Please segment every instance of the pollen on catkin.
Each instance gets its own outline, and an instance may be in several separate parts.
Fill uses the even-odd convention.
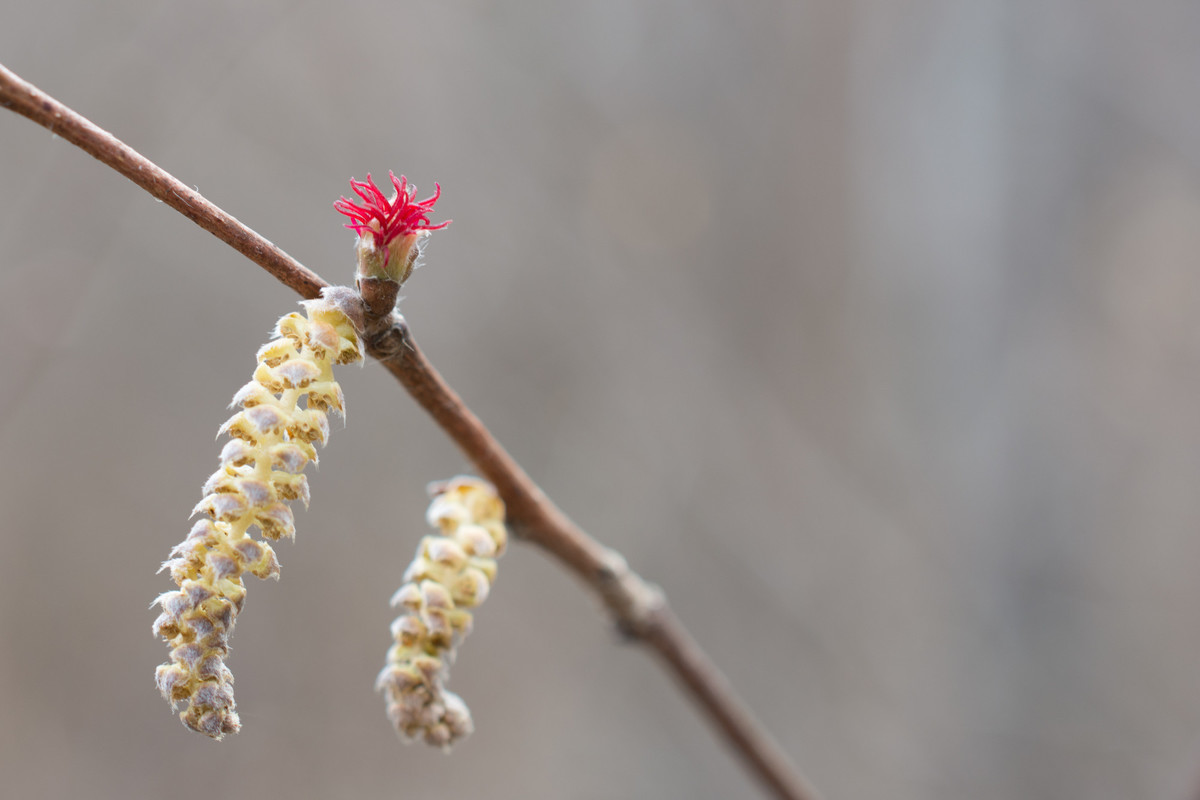
[[[503,552],[507,539],[504,504],[490,484],[475,478],[464,476],[431,487],[433,497],[426,519],[439,533],[423,537],[413,561],[404,574],[404,585],[392,596],[391,604],[402,611],[391,627],[394,643],[387,655],[387,664],[377,678],[376,689],[385,692],[388,716],[405,742],[423,738],[426,743],[447,749],[474,730],[469,710],[460,697],[444,688],[458,643],[472,629],[471,609],[485,601],[496,573],[496,560]]]
[[[220,453],[220,467],[203,486],[204,497],[192,512],[204,514],[163,565],[179,588],[155,599],[162,610],[152,629],[168,643],[170,661],[156,668],[156,686],[175,709],[184,706],[179,719],[191,729],[218,739],[241,728],[233,695],[233,676],[223,661],[229,652],[229,637],[245,600],[244,572],[263,578],[279,578],[279,562],[269,543],[251,538],[249,529],[256,526],[265,539],[294,538],[294,520],[288,501],[299,499],[308,507],[309,489],[303,469],[318,458],[314,445],[325,443],[329,430],[327,412],[345,416],[342,390],[333,378],[332,365],[362,361],[359,337],[351,315],[362,321],[350,289],[331,289],[319,299],[303,302],[307,316],[291,313],[278,320],[273,339],[259,350],[253,379],[237,392],[231,405],[242,407],[219,430],[231,437]]]

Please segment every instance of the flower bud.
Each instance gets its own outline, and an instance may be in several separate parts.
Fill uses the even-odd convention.
[[[421,251],[422,240],[432,231],[445,228],[450,221],[432,225],[427,218],[440,196],[440,185],[435,184],[435,193],[425,200],[416,201],[416,187],[409,185],[404,175],[397,179],[394,173],[388,172],[395,191],[389,200],[368,174],[366,182],[350,180],[351,187],[363,202],[361,206],[342,196],[333,206],[351,220],[345,227],[354,230],[359,236],[356,246],[359,279],[378,279],[403,284],[417,264]]]

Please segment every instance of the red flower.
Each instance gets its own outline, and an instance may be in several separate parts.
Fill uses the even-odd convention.
[[[428,217],[440,196],[440,185],[435,183],[436,191],[431,197],[421,201],[415,201],[416,188],[408,185],[405,175],[398,178],[389,170],[389,176],[396,192],[391,200],[387,199],[368,173],[366,183],[350,179],[351,188],[362,200],[364,205],[360,206],[342,196],[333,207],[351,220],[345,227],[355,231],[362,240],[370,233],[374,247],[384,251],[383,263],[386,267],[392,248],[388,246],[397,240],[413,235],[444,228],[450,224],[449,220],[436,225],[430,224]]]

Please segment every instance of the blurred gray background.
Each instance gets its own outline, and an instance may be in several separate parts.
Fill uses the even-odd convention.
[[[402,171],[426,193],[439,180],[445,191],[426,264],[407,285],[404,311],[427,354],[559,505],[663,588],[703,645],[828,798],[1189,798],[1200,788],[1200,102],[1200,4],[1071,1],[757,2],[134,3],[7,3],[0,20],[0,62],[110,130],[332,281],[350,280],[353,238],[331,207],[351,177]],[[84,154],[16,115],[0,114],[0,773],[5,797],[720,798],[755,796],[755,788],[645,652],[619,644],[589,594],[536,549],[513,546],[450,681],[473,709],[478,731],[451,755],[399,744],[371,687],[388,643],[389,598],[423,531],[424,484],[467,469],[466,461],[379,367],[343,370],[349,425],[335,428],[277,584],[252,581],[231,656],[245,732],[217,745],[183,729],[153,688],[152,673],[167,651],[150,633],[149,602],[171,582],[154,570],[180,538],[221,445],[212,439],[270,327],[297,299],[263,271]]]

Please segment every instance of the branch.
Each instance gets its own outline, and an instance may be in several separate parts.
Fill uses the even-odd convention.
[[[365,339],[369,353],[380,361],[467,455],[483,475],[493,483],[506,504],[513,533],[549,552],[601,597],[618,628],[627,636],[652,648],[713,725],[766,789],[783,800],[818,800],[818,794],[791,763],[668,606],[662,592],[630,569],[622,555],[591,538],[552,503],[455,393],[417,347],[402,317],[394,312],[369,318]],[[33,121],[91,154],[246,256],[305,298],[315,298],[327,283],[284,252],[107,132],[0,65],[0,104]]]
[[[28,118],[88,153],[234,248],[308,300],[316,298],[327,283],[276,246],[184,184],[111,134],[22,79],[0,64],[0,105]]]

